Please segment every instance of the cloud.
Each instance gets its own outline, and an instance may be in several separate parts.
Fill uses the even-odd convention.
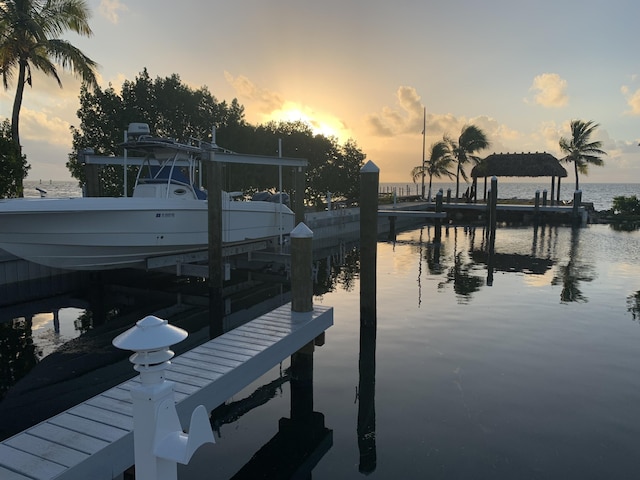
[[[533,99],[533,103],[549,108],[558,108],[568,105],[568,97],[566,93],[567,86],[567,82],[557,74],[553,73],[545,73],[535,77],[532,85],[529,90],[535,92]],[[525,99],[525,103],[532,103],[530,99]]]
[[[29,142],[47,142],[54,145],[69,147],[71,143],[70,123],[46,111],[36,111],[22,108],[20,116],[21,140]]]
[[[235,90],[238,95],[241,99],[246,99],[257,103],[261,114],[268,114],[276,110],[282,109],[285,103],[284,99],[280,94],[265,89],[261,89],[246,77],[242,75],[235,77],[225,70],[224,74],[227,81]]]
[[[640,88],[633,93],[628,86],[621,86],[621,92],[625,97],[630,109],[625,112],[626,114],[635,115],[640,115]]]
[[[119,21],[119,14],[128,11],[128,7],[120,2],[120,0],[101,0],[98,9],[99,13],[104,17],[110,22],[116,25]]]
[[[396,93],[397,105],[395,108],[387,107],[383,107],[382,112],[368,115],[365,121],[369,130],[373,136],[388,137],[396,135],[421,133],[423,125],[423,117],[424,107],[418,94],[414,87],[400,86]]]

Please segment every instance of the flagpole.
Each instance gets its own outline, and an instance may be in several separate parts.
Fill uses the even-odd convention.
[[[422,157],[422,199],[425,200],[425,150],[426,128],[426,107],[424,107],[423,128],[422,134],[423,134]]]

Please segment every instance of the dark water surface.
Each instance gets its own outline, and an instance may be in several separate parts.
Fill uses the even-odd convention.
[[[346,249],[321,262],[314,303],[334,307],[335,325],[327,331],[325,344],[315,349],[313,364],[313,415],[293,428],[285,419],[291,418],[292,388],[299,389],[302,382],[291,382],[288,360],[236,395],[211,416],[217,443],[200,448],[189,465],[178,467],[181,479],[280,478],[349,479],[360,477],[418,479],[636,479],[640,444],[640,274],[640,232],[619,232],[603,224],[574,230],[564,227],[498,228],[494,252],[489,256],[484,228],[451,227],[443,231],[441,246],[434,244],[434,228],[426,227],[399,234],[395,242],[379,241],[377,272],[377,329],[361,329],[357,250]],[[72,336],[85,335],[89,324],[95,323],[96,301],[106,313],[101,323],[107,326],[125,313],[135,315],[145,306],[171,307],[179,297],[182,307],[197,311],[200,297],[190,291],[199,285],[171,285],[178,293],[158,293],[148,278],[117,289],[102,287],[109,296],[88,297],[89,306],[64,302],[57,318],[61,329],[52,335],[53,314],[39,313],[29,321],[16,360],[35,348],[33,363]],[[247,297],[257,298],[259,288],[249,281]],[[276,296],[283,288],[264,292],[263,298]],[[3,370],[3,381],[16,372]],[[116,336],[108,331],[97,338]],[[133,301],[143,290],[142,301]]]
[[[450,228],[444,233],[440,255],[434,258],[433,227],[399,234],[396,242],[378,244],[378,272],[377,333],[360,343],[358,279],[315,299],[316,303],[335,306],[335,325],[327,331],[326,343],[314,353],[314,411],[324,414],[324,425],[333,432],[329,447],[319,448],[310,464],[318,463],[307,478],[328,479],[376,478],[499,479],[636,479],[640,429],[640,324],[639,232],[616,232],[606,225],[596,225],[577,230],[562,227],[498,229],[493,260],[493,281],[490,287],[483,229]],[[278,431],[278,419],[290,416],[290,385],[286,380],[271,390],[271,400],[219,429],[216,445],[201,448],[188,467],[180,467],[181,478],[232,478]],[[256,388],[280,377],[280,369],[275,369],[231,400],[237,403]],[[287,461],[273,459],[276,465],[262,467],[284,472],[292,468]],[[290,478],[270,473],[263,478]]]

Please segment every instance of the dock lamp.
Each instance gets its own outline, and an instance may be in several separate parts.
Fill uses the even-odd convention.
[[[193,411],[188,435],[183,432],[176,410],[172,382],[165,380],[164,373],[175,353],[168,347],[185,339],[188,335],[185,330],[169,325],[167,321],[154,316],[147,316],[136,323],[136,325],[115,338],[112,343],[117,348],[135,352],[128,358],[134,365],[134,369],[140,373],[140,382],[131,388],[133,403],[133,427],[136,479],[141,480],[177,480],[177,462],[187,464],[196,450],[205,443],[215,443],[206,409],[201,404]]]

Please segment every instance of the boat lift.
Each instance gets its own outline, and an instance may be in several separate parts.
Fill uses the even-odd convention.
[[[219,165],[223,164],[270,165],[277,166],[279,170],[279,190],[282,191],[282,167],[295,168],[295,195],[292,203],[296,225],[304,221],[304,198],[305,170],[308,164],[307,159],[281,157],[282,145],[279,141],[279,156],[270,156],[239,154],[224,150],[215,144],[215,130],[212,130],[212,143],[200,142],[198,146],[176,143],[176,149],[182,149],[198,156],[202,167],[207,161]],[[150,257],[146,263],[147,269],[175,267],[177,275],[189,275],[203,277],[209,277],[210,268],[201,264],[210,259],[211,244],[209,250],[205,250],[163,257]],[[91,184],[90,178],[98,178],[94,167],[108,165],[120,165],[124,167],[132,166],[143,167],[147,157],[129,157],[125,149],[124,157],[95,155],[91,149],[78,152],[78,161],[86,167],[87,183]],[[266,250],[269,244],[265,239],[248,241],[222,245],[220,257],[225,257]],[[131,124],[125,137],[143,141],[148,137],[148,129],[141,129],[140,124]],[[218,177],[211,185],[207,185],[209,197],[215,200],[221,197],[222,187]],[[174,165],[181,167],[192,167],[192,160],[176,158]],[[280,245],[284,244],[282,234],[280,234]],[[220,190],[219,194],[211,194],[216,190]],[[200,168],[200,175],[206,168]],[[89,196],[94,192],[90,187]]]

